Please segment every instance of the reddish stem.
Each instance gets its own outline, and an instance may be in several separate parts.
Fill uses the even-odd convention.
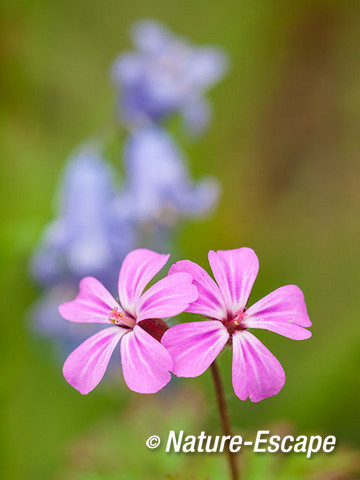
[[[220,417],[223,433],[226,436],[231,436],[231,429],[229,416],[225,399],[225,395],[218,367],[215,360],[211,365],[211,371],[214,383]],[[228,461],[231,474],[231,480],[240,480],[239,472],[237,464],[235,455],[227,448]]]

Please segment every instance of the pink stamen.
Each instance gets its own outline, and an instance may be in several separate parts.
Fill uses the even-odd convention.
[[[119,311],[118,307],[113,307],[108,318],[109,320],[112,324],[117,324],[121,323],[121,318],[125,316],[124,315],[123,313]]]

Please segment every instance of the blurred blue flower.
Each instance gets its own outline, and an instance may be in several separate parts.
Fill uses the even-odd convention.
[[[31,274],[43,287],[42,294],[31,310],[32,324],[40,335],[56,339],[62,353],[68,353],[86,336],[96,332],[81,330],[60,318],[57,305],[76,296],[79,280],[85,276],[95,276],[115,295],[119,269],[124,256],[139,245],[166,253],[174,248],[172,241],[182,218],[205,217],[216,205],[219,194],[219,183],[210,176],[194,183],[188,172],[183,154],[162,127],[162,121],[174,113],[180,113],[189,131],[195,134],[203,131],[209,121],[210,107],[204,95],[206,90],[216,83],[224,74],[227,67],[227,58],[218,48],[195,48],[156,22],[144,21],[135,24],[132,30],[132,38],[137,51],[121,55],[113,66],[113,79],[118,88],[119,102],[119,115],[129,130],[124,149],[125,181],[121,188],[115,188],[113,170],[102,157],[100,149],[96,145],[86,144],[71,156],[60,179],[56,216],[46,227],[31,260]]]
[[[124,256],[134,245],[134,233],[132,223],[123,211],[118,210],[116,217],[113,212],[114,207],[115,191],[113,185],[113,174],[110,166],[105,163],[98,150],[94,145],[86,145],[79,150],[69,159],[60,182],[60,193],[57,208],[57,217],[46,228],[32,259],[31,268],[34,278],[45,286],[67,282],[76,282],[84,276],[89,275],[95,276],[105,283],[110,288],[112,283],[116,284],[118,271]]]
[[[161,121],[171,114],[177,112],[182,114],[186,126],[190,132],[199,133],[204,130],[209,120],[210,108],[208,103],[204,96],[204,92],[218,81],[224,74],[227,68],[227,59],[225,55],[220,49],[211,47],[192,47],[182,38],[174,35],[162,25],[154,21],[141,21],[134,24],[131,32],[131,36],[137,50],[122,55],[115,61],[112,72],[113,81],[119,89],[119,116],[132,127],[142,126]]]
[[[157,225],[160,230],[165,226],[173,227],[181,217],[202,217],[210,213],[215,206],[219,196],[219,184],[213,177],[207,177],[198,182],[194,182],[190,177],[182,154],[170,137],[165,131],[157,127],[147,127],[133,132],[129,137],[126,145],[124,158],[127,177],[127,183],[123,192],[118,198],[118,209],[126,209],[138,223]]]

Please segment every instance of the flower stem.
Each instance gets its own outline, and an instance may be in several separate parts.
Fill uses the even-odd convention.
[[[224,390],[216,360],[211,364],[211,371],[215,388],[216,395],[223,433],[226,436],[231,436],[231,429],[229,416],[225,399]],[[235,455],[227,447],[228,461],[229,465],[231,474],[231,480],[240,480],[240,478]]]

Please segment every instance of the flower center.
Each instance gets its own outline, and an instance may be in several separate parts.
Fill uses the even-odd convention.
[[[113,307],[108,318],[111,323],[111,324],[115,324],[117,325],[121,323],[121,320],[124,315],[123,313],[119,311],[118,307]]]
[[[229,315],[229,317],[225,320],[223,322],[226,327],[227,328],[229,333],[231,334],[236,330],[246,330],[247,327],[244,324],[245,316],[246,318],[245,310],[241,310],[241,311],[234,313],[236,314]]]
[[[130,315],[122,312],[118,307],[113,307],[110,312],[108,319],[109,320],[111,324],[116,325],[133,328],[136,324],[136,320]]]

